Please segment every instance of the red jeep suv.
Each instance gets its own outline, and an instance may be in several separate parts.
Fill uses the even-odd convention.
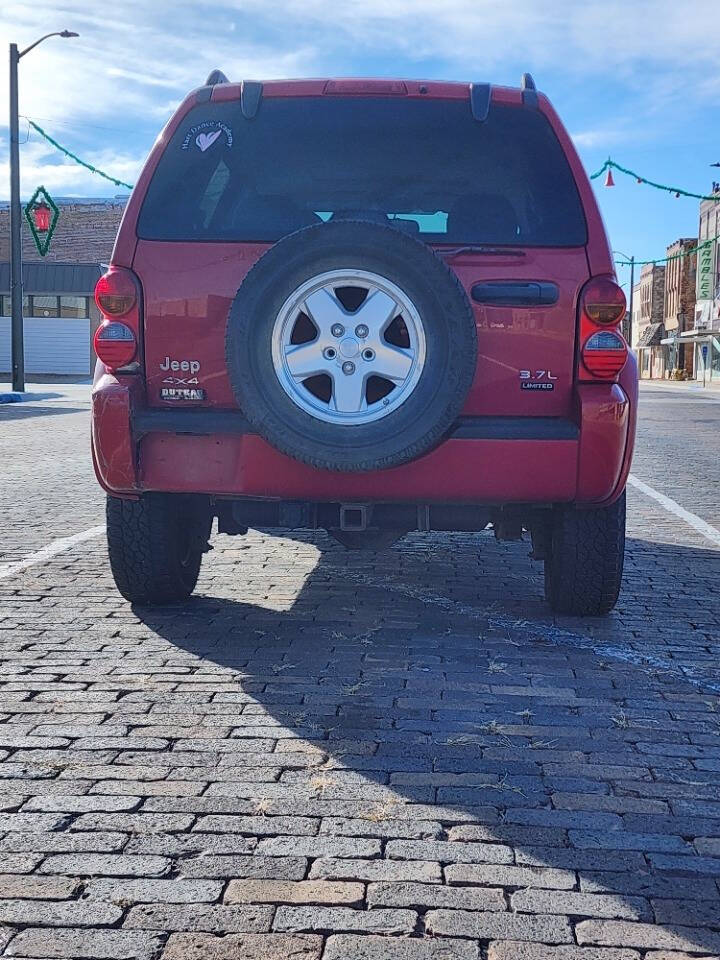
[[[596,201],[575,149],[549,102],[526,73],[519,89],[476,83],[374,79],[291,80],[231,83],[217,70],[178,109],[156,142],[127,206],[107,273],[97,282],[96,299],[104,318],[94,339],[98,362],[93,393],[92,448],[97,478],[107,493],[108,557],[121,595],[140,604],[187,598],[195,587],[215,516],[219,532],[244,535],[248,528],[324,529],[347,547],[381,549],[412,530],[481,531],[491,523],[498,539],[532,538],[533,558],[544,561],[546,598],[556,612],[597,615],[611,610],[618,598],[624,558],[625,486],[633,447],[638,373],[619,328],[626,309]]]

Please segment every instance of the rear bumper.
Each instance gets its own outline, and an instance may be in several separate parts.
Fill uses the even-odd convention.
[[[624,488],[634,427],[634,406],[627,392],[615,384],[595,384],[579,387],[577,416],[573,420],[557,418],[472,417],[459,419],[445,441],[420,459],[393,469],[357,474],[344,474],[315,469],[281,454],[254,433],[238,411],[144,408],[141,381],[131,378],[118,379],[106,373],[97,379],[93,393],[92,454],[99,482],[111,494],[134,497],[145,491],[209,494],[216,497],[292,499],[320,502],[394,502],[491,504],[575,502],[593,504],[611,501]]]

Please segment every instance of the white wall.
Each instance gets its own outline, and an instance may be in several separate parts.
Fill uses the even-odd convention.
[[[69,374],[90,375],[90,319],[48,318],[25,318],[24,324],[25,371],[29,374]],[[6,317],[0,317],[0,373],[9,373],[11,369],[11,319]]]

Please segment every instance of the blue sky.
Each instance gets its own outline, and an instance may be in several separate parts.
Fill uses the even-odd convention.
[[[211,68],[220,67],[231,79],[272,77],[373,75],[474,80],[517,85],[522,71],[530,71],[558,109],[591,173],[609,156],[650,179],[706,193],[720,172],[708,164],[720,160],[720,18],[717,0],[457,0],[293,0],[243,0],[206,4],[166,0],[120,2],[106,6],[84,1],[18,3],[5,1],[0,29],[0,49],[13,40],[23,47],[49,30],[67,28],[81,33],[79,40],[48,39],[21,63],[20,110],[84,159],[131,183],[160,129],[186,91],[202,83]],[[697,233],[698,203],[691,199],[676,199],[617,174],[615,189],[596,188],[614,248],[643,259],[662,256],[668,242]],[[21,120],[23,179],[24,196],[42,182],[55,195],[112,196],[119,190],[61,157]],[[6,86],[0,85],[0,199],[8,196]],[[7,84],[5,66],[0,69],[0,84]]]

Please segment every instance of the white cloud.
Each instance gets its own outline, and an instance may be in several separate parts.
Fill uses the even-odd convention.
[[[108,10],[86,0],[65,0],[62,8],[42,2],[5,4],[0,46],[10,39],[26,44],[53,27],[78,30],[80,39],[50,39],[21,63],[21,112],[54,118],[144,115],[158,90],[166,89],[179,99],[217,65],[233,78],[362,73],[369,62],[374,73],[405,74],[429,64],[456,77],[516,82],[519,69],[536,69],[542,87],[543,71],[595,85],[587,98],[603,96],[600,77],[615,74],[633,78],[650,89],[665,76],[673,73],[675,89],[704,84],[711,95],[720,59],[720,32],[712,28],[717,13],[717,0],[694,0],[682,5],[673,0],[548,0],[542,5],[533,0],[348,0],[329,7],[327,0],[228,0],[224,5],[209,6],[188,0],[130,0]]]
[[[132,0],[109,7],[84,0],[5,2],[0,30],[0,50],[12,39],[22,47],[51,29],[71,29],[81,33],[78,39],[51,38],[20,63],[20,109],[87,159],[106,154],[108,171],[124,180],[123,163],[132,166],[183,96],[218,66],[233,79],[335,75],[429,75],[517,84],[521,70],[533,70],[540,87],[557,97],[560,92],[588,102],[588,125],[575,135],[579,147],[592,149],[613,140],[613,131],[638,130],[629,117],[630,96],[621,107],[607,102],[607,81],[618,80],[637,98],[631,105],[642,123],[667,126],[668,103],[674,101],[676,111],[690,104],[714,103],[719,92],[720,32],[714,28],[718,0],[582,0],[513,0],[344,0],[331,6],[327,0],[225,0],[212,5],[189,0]],[[93,190],[80,167],[74,180],[69,163],[54,163],[51,171],[26,146],[24,181],[56,178],[57,189]],[[0,102],[7,102],[7,69],[0,69]],[[103,152],[107,143],[120,145],[119,151]]]
[[[599,126],[589,128],[570,133],[575,145],[580,150],[590,150],[601,147],[607,150],[620,143],[625,145],[631,137],[625,125]],[[632,134],[634,139],[638,139],[638,129],[633,129]]]
[[[63,196],[113,196],[117,194],[127,195],[128,189],[117,186],[91,173],[68,158],[64,159],[51,145],[40,141],[29,141],[23,149],[21,172],[21,196],[28,197],[40,183],[52,194]],[[84,157],[86,161],[127,183],[133,184],[138,176],[144,160],[144,156],[104,149]],[[0,162],[0,183],[7,183],[9,178],[9,166],[6,156]]]

